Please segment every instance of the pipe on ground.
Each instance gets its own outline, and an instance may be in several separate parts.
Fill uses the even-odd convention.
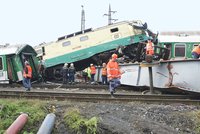
[[[24,126],[28,120],[28,115],[24,113],[19,116],[18,117],[10,126],[6,131],[5,134],[18,134],[20,131]]]
[[[44,120],[42,124],[37,133],[38,134],[51,134],[51,133],[53,129],[56,117],[55,114],[51,113],[47,115]]]

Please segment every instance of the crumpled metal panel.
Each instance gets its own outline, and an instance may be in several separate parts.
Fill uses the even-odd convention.
[[[178,61],[173,60],[175,61],[168,61],[160,62],[160,64],[159,65],[155,65],[152,67],[153,71],[153,83],[154,87],[161,88],[167,88],[176,87],[187,91],[200,92],[200,81],[199,77],[200,71],[200,61],[198,60],[176,60]],[[140,86],[149,86],[149,76],[148,67],[140,67],[139,64],[129,64],[125,65],[121,65],[121,69],[125,71],[126,72],[122,75],[121,82],[123,85]]]

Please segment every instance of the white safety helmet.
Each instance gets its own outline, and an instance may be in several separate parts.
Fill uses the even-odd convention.
[[[64,65],[65,67],[68,66],[68,63],[65,63]]]
[[[25,65],[29,65],[29,62],[27,61],[25,61]]]

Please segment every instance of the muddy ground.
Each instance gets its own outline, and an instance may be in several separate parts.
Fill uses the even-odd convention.
[[[63,121],[63,116],[66,109],[75,108],[80,110],[80,114],[88,118],[91,118],[95,116],[99,118],[100,122],[98,124],[98,133],[101,134],[178,134],[176,133],[185,134],[196,134],[196,127],[195,118],[191,118],[192,114],[191,113],[199,110],[198,106],[179,104],[163,105],[165,104],[147,104],[135,102],[127,103],[126,104],[117,102],[116,103],[102,102],[97,103],[79,102],[61,102],[56,104],[57,113],[56,111],[57,119],[56,124],[53,134],[71,134]]]

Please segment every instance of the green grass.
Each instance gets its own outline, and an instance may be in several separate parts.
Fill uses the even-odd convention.
[[[76,109],[72,109],[67,112],[66,113],[64,117],[65,122],[67,125],[71,130],[72,131],[78,134],[86,133],[87,134],[96,134],[97,131],[97,127],[98,119],[97,117],[92,117],[91,119],[87,119],[81,116],[79,111]]]
[[[44,118],[46,114],[45,113],[44,104],[42,101],[36,100],[27,100],[23,99],[19,100],[13,99],[0,99],[0,134],[3,134],[5,131],[21,113],[27,113],[28,115],[28,121],[21,132],[21,134],[27,134],[36,133],[38,129],[38,128],[35,127],[38,126],[39,122],[41,122]]]
[[[194,128],[197,134],[198,133],[199,134],[200,132],[200,110],[198,110],[194,112],[190,112],[189,114],[192,119],[193,120],[195,124]]]

